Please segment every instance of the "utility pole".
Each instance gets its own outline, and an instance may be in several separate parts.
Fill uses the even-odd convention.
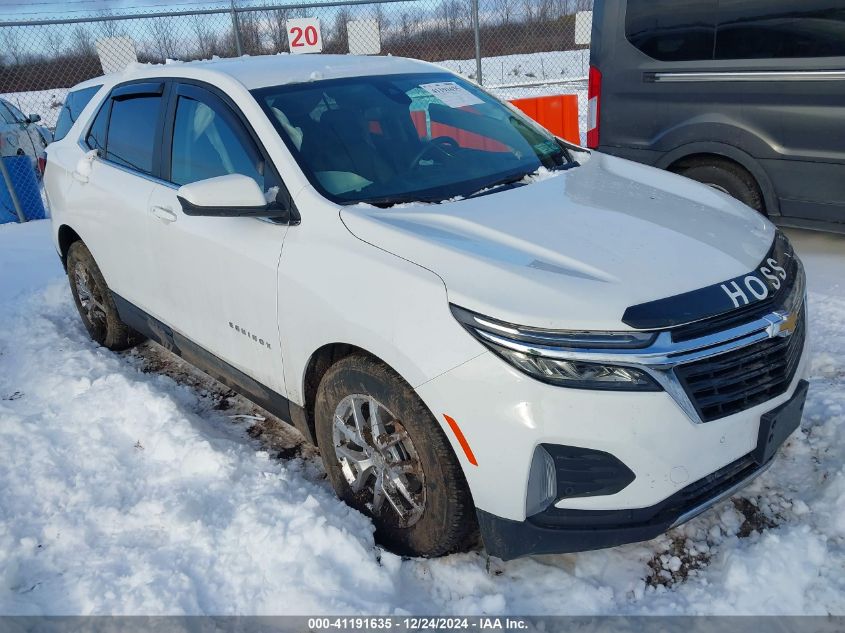
[[[236,52],[238,57],[242,56],[242,49],[239,31],[239,25],[236,11],[235,6],[235,0],[231,0],[231,14],[233,29]]]
[[[483,85],[481,48],[480,33],[479,0],[472,0],[472,15],[474,30],[475,41],[476,63],[477,69],[476,71],[477,81],[479,85]]]

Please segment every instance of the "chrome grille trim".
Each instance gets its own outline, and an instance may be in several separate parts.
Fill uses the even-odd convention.
[[[675,371],[676,367],[693,363],[746,348],[775,338],[781,325],[786,323],[792,314],[806,314],[806,281],[803,266],[798,259],[794,284],[788,293],[773,311],[749,322],[714,333],[681,342],[673,342],[671,330],[658,332],[653,342],[646,347],[609,349],[593,348],[570,348],[544,345],[526,341],[519,341],[482,330],[476,331],[480,337],[491,344],[519,352],[553,359],[610,364],[638,368],[648,373],[673,399],[693,423],[700,424],[705,422]]]

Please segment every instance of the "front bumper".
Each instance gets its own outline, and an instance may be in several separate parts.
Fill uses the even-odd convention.
[[[761,456],[770,456],[786,439],[787,434],[776,436],[776,445],[771,445],[768,437],[759,437],[757,446],[753,452],[682,489],[665,500],[650,507],[625,510],[575,510],[552,507],[521,522],[501,518],[483,511],[478,512],[479,523],[486,550],[491,555],[507,560],[522,556],[592,550],[652,539],[669,529],[686,522],[723,500],[728,498],[768,469],[772,464],[774,456],[760,464]],[[794,420],[800,420],[809,384],[802,380],[789,400],[777,409],[788,412]]]
[[[762,416],[801,395],[807,364],[806,343],[795,375],[785,392],[745,411],[705,423],[694,423],[669,393],[601,392],[562,388],[541,383],[521,373],[490,352],[482,355],[417,388],[417,392],[439,420],[462,464],[476,506],[485,543],[490,553],[507,559],[528,554],[587,550],[649,539],[718,501],[728,491],[758,475],[767,464],[746,461],[757,451]],[[526,517],[526,504],[531,462],[536,447],[543,444],[584,448],[611,454],[635,474],[634,481],[615,493],[563,498],[539,516]],[[444,423],[444,414],[456,422],[475,459],[471,463],[451,428]]]

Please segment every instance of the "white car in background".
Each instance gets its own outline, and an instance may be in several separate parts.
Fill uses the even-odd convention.
[[[474,85],[434,65],[406,59],[341,56],[273,56],[138,68],[82,86],[93,93],[64,138],[50,145],[45,179],[56,241],[83,323],[96,342],[119,351],[149,337],[292,424],[320,448],[329,478],[341,499],[373,518],[378,541],[401,553],[434,557],[473,546],[479,533],[489,553],[502,557],[591,549],[651,538],[731,494],[770,465],[779,447],[799,424],[807,389],[804,269],[786,239],[770,222],[725,194],[675,175],[568,145]]]
[[[0,156],[29,156],[33,162],[33,166],[38,166],[38,159],[52,140],[52,135],[49,130],[37,124],[41,121],[40,115],[35,114],[25,115],[13,104],[7,100],[0,98]]]

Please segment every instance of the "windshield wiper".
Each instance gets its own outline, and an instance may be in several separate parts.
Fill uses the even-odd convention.
[[[444,200],[440,197],[429,197],[429,198],[418,196],[386,196],[384,197],[361,200],[362,203],[385,209],[401,204],[422,203],[439,203]]]
[[[489,184],[471,194],[464,197],[466,199],[471,199],[491,194],[506,188],[511,188],[522,185],[521,181],[533,174],[537,171],[529,171],[516,175],[512,175]]]

